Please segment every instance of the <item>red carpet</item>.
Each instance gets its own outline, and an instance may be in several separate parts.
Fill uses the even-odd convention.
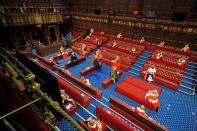
[[[138,79],[131,76],[129,76],[123,80],[119,85],[117,85],[115,89],[120,93],[125,96],[143,105],[152,110],[153,109],[154,109],[153,105],[147,101],[145,99],[145,95],[147,92],[147,91],[155,89],[157,90],[160,95],[162,91],[162,89],[158,87],[143,81]]]

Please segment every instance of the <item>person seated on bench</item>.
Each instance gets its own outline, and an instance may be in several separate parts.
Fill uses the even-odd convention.
[[[137,114],[143,115],[147,115],[145,111],[145,109],[144,105],[139,106],[141,107],[135,107],[134,110]]]
[[[121,61],[119,57],[117,56],[116,55],[116,59],[112,61],[113,65],[112,63],[112,68],[110,74],[111,79],[112,78],[114,84],[117,80],[118,82],[118,70],[120,69]]]
[[[182,66],[186,65],[186,61],[187,62],[185,58],[183,57],[182,57],[178,59],[177,64]]]
[[[88,34],[85,38],[85,40],[89,40],[90,38],[90,36]]]
[[[187,44],[180,50],[183,51],[185,53],[190,53],[190,48],[188,44]]]
[[[165,45],[165,41],[163,41],[157,46],[162,47],[166,46]]]
[[[122,36],[122,34],[120,33],[118,33],[117,38],[121,38]]]
[[[99,50],[98,49],[95,53],[95,54],[92,59],[93,63],[93,65],[97,68],[95,69],[100,69],[102,65],[102,64],[103,63],[99,62],[101,58],[101,51]]]
[[[90,128],[90,131],[106,131],[106,124],[98,118],[97,117],[95,118],[89,117],[91,118],[88,118],[86,122],[84,123],[86,123],[88,128]]]
[[[78,59],[76,54],[73,52],[72,53],[70,57],[70,59],[73,65],[77,64],[78,63]]]
[[[159,60],[163,57],[163,53],[162,52],[158,52],[157,55],[156,53],[154,57]]]
[[[91,27],[89,36],[93,36],[92,35],[94,32],[94,28],[92,28]]]
[[[62,54],[64,59],[66,59],[68,56],[68,51],[67,53],[63,46],[61,46],[60,49],[60,54]]]
[[[114,47],[118,44],[117,43],[115,40],[112,44],[112,47]]]
[[[97,35],[95,42],[96,40],[97,47],[101,46],[101,42],[98,37]]]
[[[67,104],[68,102],[72,102],[72,104],[75,104],[75,101],[74,100],[69,98],[69,97],[65,92],[65,90],[60,90],[61,97],[62,101],[63,104]]]
[[[146,93],[145,97],[145,101],[146,100],[153,104],[155,111],[158,112],[159,107],[160,109],[159,95],[157,90],[150,90]]]
[[[86,78],[83,76],[81,76],[80,79],[81,82],[88,85],[91,85],[88,79],[84,79]]]
[[[86,56],[87,52],[87,46],[86,45],[81,43],[82,44],[81,48],[80,52],[81,50],[80,55],[81,56]]]
[[[131,50],[132,53],[137,53],[136,48],[134,47],[132,47]]]
[[[145,38],[143,36],[140,41],[140,43],[144,43],[145,42]]]
[[[156,69],[154,65],[152,65],[152,66],[148,68],[148,70],[144,73],[146,73],[145,78],[145,79],[148,83],[152,83],[154,81],[154,77],[156,73]]]

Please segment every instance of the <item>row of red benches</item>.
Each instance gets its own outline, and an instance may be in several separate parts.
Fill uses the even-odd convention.
[[[100,99],[102,97],[102,93],[99,89],[94,87],[95,86],[84,84],[84,83],[80,81],[80,79],[69,73],[64,69],[60,68],[57,68],[58,72],[58,74],[62,76],[66,79],[67,79],[77,85],[78,85],[78,87],[87,92],[94,97],[98,99]]]
[[[63,55],[61,54],[59,54],[53,57],[52,58],[53,61],[55,62],[61,59],[63,59]],[[68,56],[70,56],[72,52],[73,51],[69,51],[68,54]]]
[[[156,59],[151,57],[149,58],[148,59],[148,63],[150,64],[157,65],[157,66],[165,69],[170,70],[181,73],[184,73],[185,72],[185,68],[187,67],[183,66],[177,64],[162,60],[158,59]]]
[[[174,90],[178,90],[178,87],[182,79],[182,74],[181,74],[177,72],[172,71],[161,68],[162,67],[155,66],[157,71],[155,77],[154,81],[165,86],[170,88]],[[150,64],[145,64],[140,74],[142,78],[143,76],[143,79],[145,74],[142,72],[145,71],[152,65]]]
[[[86,107],[91,103],[91,100],[89,96],[85,95],[85,93],[81,91],[76,88],[71,84],[64,81],[64,79],[63,79],[59,76],[55,74],[53,75],[57,78],[59,87],[60,89],[65,90],[66,93],[70,96],[76,101],[83,106]],[[47,68],[52,69],[50,68],[49,67],[49,66],[45,64],[41,61],[38,61],[38,65],[39,64],[46,67]],[[54,67],[55,70],[58,67]],[[41,55],[40,57],[42,58]]]
[[[97,117],[101,120],[111,128],[116,131],[133,131],[135,130],[133,126],[134,125],[132,125],[127,121],[122,118],[121,118],[114,113],[110,111],[105,108],[102,108],[97,106],[96,109]]]
[[[39,61],[40,62],[45,66],[52,70],[54,70],[57,65],[53,60],[48,60],[36,54],[34,55]]]
[[[121,70],[128,71],[129,70],[131,65],[134,63],[135,59],[136,58],[128,58],[130,57],[125,58],[123,55],[122,57],[120,53],[119,55],[108,52],[104,50],[103,49],[101,53],[102,55],[101,61],[106,64],[111,65],[112,65],[112,60],[113,60],[117,57],[115,56],[119,56],[122,61],[122,63],[120,67]]]
[[[153,119],[148,117],[147,115],[142,115],[135,112],[135,108],[120,100],[116,98],[110,98],[110,105],[111,109],[115,110],[117,112],[123,116],[125,117],[132,122],[133,122],[137,125],[143,129],[148,131],[155,130],[166,131],[167,129],[166,127]]]
[[[127,51],[131,51],[132,48],[135,48],[137,53],[140,54],[141,54],[141,52],[146,48],[144,46],[138,45],[132,43],[128,43],[120,41],[116,41],[116,43],[117,43],[115,47],[119,47],[117,48],[123,49]],[[112,46],[114,41],[110,41],[109,40],[108,45]]]

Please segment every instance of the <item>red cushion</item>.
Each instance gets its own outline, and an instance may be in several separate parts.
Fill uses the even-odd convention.
[[[143,81],[131,76],[129,76],[123,80],[136,86],[137,86],[137,87],[142,89],[146,91],[152,90],[156,89],[160,95],[161,91],[162,93],[162,89],[156,86],[155,86],[152,84],[146,83],[148,82]]]
[[[95,70],[96,70],[95,66],[91,65],[93,66],[88,67],[85,69],[80,71],[80,74],[81,76],[86,75]]]
[[[147,91],[143,90],[140,88],[129,83],[122,81],[124,82],[121,82],[118,86],[117,85],[115,89],[120,93],[133,100],[143,105],[152,110],[153,108],[154,110],[154,106],[152,104],[145,100],[145,93],[146,95]]]

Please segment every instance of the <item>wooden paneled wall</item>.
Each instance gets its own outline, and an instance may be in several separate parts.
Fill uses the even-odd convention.
[[[81,8],[86,8],[90,11],[88,12],[94,11],[94,9],[98,8],[103,10],[114,9],[118,12],[122,11],[121,10],[126,12],[130,12],[134,10],[142,11],[144,14],[148,11],[152,11],[157,13],[158,17],[169,17],[171,16],[173,12],[184,13],[186,13],[188,16],[193,15],[189,13],[197,13],[195,10],[196,10],[196,4],[196,0],[72,0],[71,2],[73,9],[78,8],[83,9]]]

